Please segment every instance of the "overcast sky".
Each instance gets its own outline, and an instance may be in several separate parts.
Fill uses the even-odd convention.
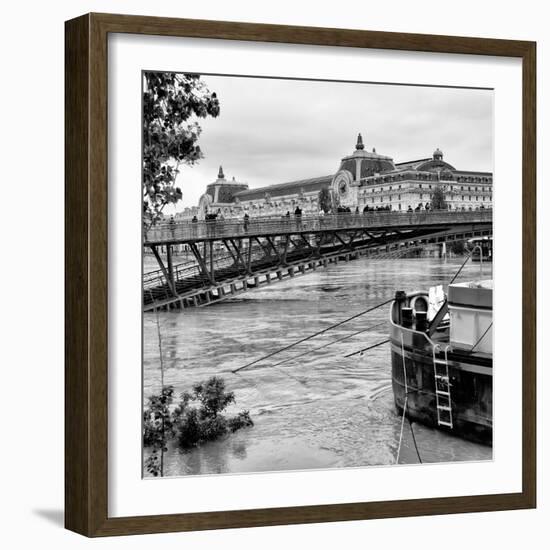
[[[183,198],[176,210],[196,205],[207,184],[216,179],[219,165],[223,165],[226,178],[247,182],[250,188],[336,173],[341,157],[353,153],[357,134],[361,131],[366,148],[391,157],[397,162],[430,157],[437,146],[443,151],[445,160],[459,169],[493,171],[493,91],[478,90],[290,80],[206,75],[202,78],[219,97],[221,110],[219,117],[199,120],[203,131],[198,143],[206,157],[194,166],[182,168],[177,182],[183,192]]]

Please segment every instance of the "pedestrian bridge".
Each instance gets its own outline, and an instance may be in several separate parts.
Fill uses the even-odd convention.
[[[492,209],[472,211],[368,212],[361,214],[342,214],[327,216],[304,217],[252,218],[247,222],[240,220],[168,223],[155,226],[144,232],[144,246],[153,253],[159,264],[158,270],[143,275],[143,311],[171,308],[201,307],[227,299],[237,294],[310,272],[340,261],[349,261],[381,249],[396,256],[409,248],[428,243],[440,243],[492,234]],[[186,246],[192,254],[195,261],[174,265],[174,250]]]

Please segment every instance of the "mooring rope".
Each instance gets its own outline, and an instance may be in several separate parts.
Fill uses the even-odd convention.
[[[422,465],[423,462],[421,458],[416,439],[414,431],[410,418],[408,418],[411,431],[411,436],[412,434],[413,441],[417,455],[419,461]]]
[[[303,338],[289,345],[279,349],[273,352],[236,369],[232,370],[233,373],[236,373],[255,364],[271,357],[281,352],[289,349],[299,344],[344,324],[350,321],[375,310],[393,301],[393,297],[377,305],[356,314],[348,318],[313,334]]]
[[[398,464],[399,460],[404,430],[404,426],[406,411],[408,398],[408,394],[405,394],[405,400],[403,408],[403,412],[401,421],[401,425],[399,441],[396,459],[396,464]]]
[[[401,429],[396,462],[398,464],[401,447],[403,435],[404,424],[407,406],[408,400],[408,387],[406,366],[406,362],[404,348],[404,341],[403,332],[401,332],[401,351],[403,371],[404,383],[405,396],[405,400],[403,408],[403,412],[401,425]]]
[[[386,324],[386,321],[379,323],[360,330],[353,333],[320,346],[306,351],[274,364],[275,365],[268,365],[268,367],[276,367],[283,364],[309,354],[337,343],[348,339],[359,334],[367,331],[372,330]]]
[[[398,464],[399,462],[400,455],[403,437],[404,431],[404,423],[408,401],[408,392],[405,398],[405,400],[401,422],[400,436],[399,441],[397,454],[395,463]],[[423,462],[419,450],[411,420],[408,418],[411,434],[418,460],[421,465]]]
[[[386,339],[384,340],[379,342],[375,344],[362,349],[343,356],[346,358],[348,358],[353,356],[370,350],[380,346],[389,342],[390,342],[390,339]]]
[[[471,354],[474,350],[483,339],[491,328],[492,328],[493,322],[491,322],[480,338],[477,341],[474,345],[469,351]]]
[[[470,258],[472,254],[473,253],[468,253],[466,259],[455,274],[451,281],[450,281],[449,285],[453,283],[459,275],[466,264]]]

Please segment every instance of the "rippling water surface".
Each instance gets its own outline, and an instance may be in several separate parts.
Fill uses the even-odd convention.
[[[248,409],[254,421],[254,426],[185,453],[171,445],[165,456],[165,475],[208,474],[395,464],[402,420],[393,407],[389,343],[371,350],[362,357],[344,358],[345,354],[387,339],[389,306],[385,306],[235,374],[230,371],[392,297],[396,290],[412,290],[449,282],[463,260],[418,259],[376,260],[364,258],[347,263],[340,263],[304,276],[271,285],[210,307],[159,313],[166,384],[174,385],[178,394],[212,375],[222,376],[236,397],[236,405],[227,413]],[[464,441],[414,423],[412,427],[419,453],[414,446],[410,426],[406,422],[399,462],[404,463],[491,459],[491,449]],[[160,389],[159,354],[156,313],[144,315],[144,398]],[[313,349],[380,322],[376,328],[319,350]],[[462,271],[461,280],[479,277],[479,265],[469,264]],[[305,352],[300,358],[275,366],[279,362]],[[484,277],[492,276],[488,266],[484,268]]]

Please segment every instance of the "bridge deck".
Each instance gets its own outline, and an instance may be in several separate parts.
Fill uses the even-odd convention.
[[[438,242],[443,240],[491,234],[492,211],[454,213],[441,212],[405,214],[385,213],[318,218],[263,220],[252,220],[247,228],[233,221],[212,223],[181,224],[156,228],[148,234],[149,240],[145,242],[157,256],[161,269],[144,275],[143,284],[144,311],[161,307],[200,307],[259,286],[303,274],[340,260],[356,258],[377,247],[389,245],[406,247],[421,242]],[[171,256],[166,267],[158,254],[157,246],[165,245],[169,255],[172,245],[187,242],[197,260],[196,264],[172,265]],[[214,241],[219,241],[228,254],[214,254]]]
[[[144,232],[144,246],[150,246],[172,244],[182,244],[191,242],[216,240],[241,237],[251,237],[313,233],[319,233],[344,229],[372,230],[394,228],[407,228],[421,226],[441,226],[480,223],[485,224],[492,222],[492,209],[472,211],[370,212],[360,214],[344,214],[304,217],[251,218],[246,226],[243,220],[232,220],[200,222],[180,221],[172,224],[166,223],[157,225]]]

